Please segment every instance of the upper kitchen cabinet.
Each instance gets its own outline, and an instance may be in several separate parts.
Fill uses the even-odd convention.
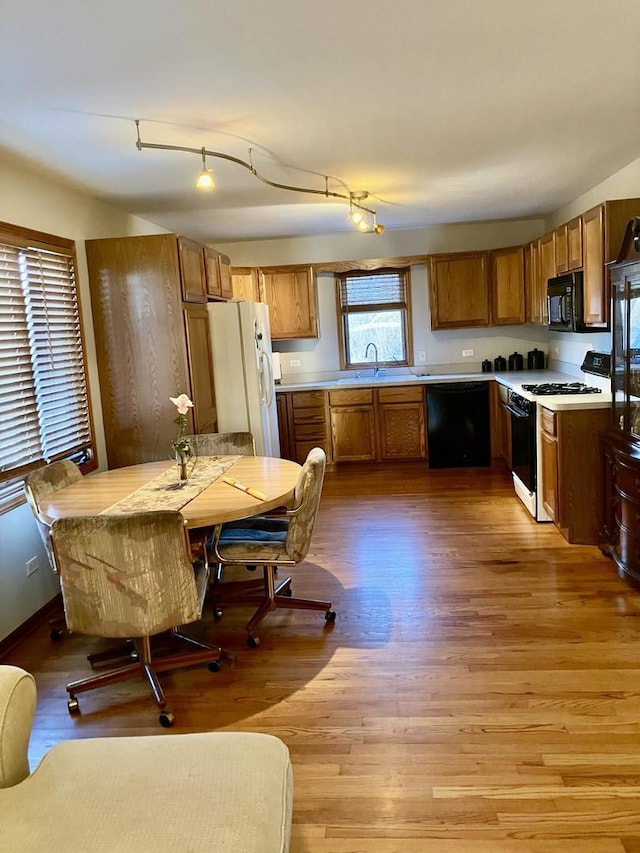
[[[508,325],[521,324],[525,322],[525,282],[524,249],[520,246],[490,251],[491,277],[491,325]]]
[[[581,269],[583,260],[582,243],[582,217],[577,217],[571,221],[560,226],[555,232],[555,276]]]
[[[231,274],[230,259],[216,250],[206,246],[203,250],[204,261],[206,272],[206,288],[207,296],[211,299],[222,299],[227,300],[233,298],[233,293],[231,281]]]
[[[258,269],[260,300],[269,306],[270,326],[272,339],[276,340],[318,337],[318,315],[315,271],[309,266],[288,266],[284,267],[262,268]]]
[[[203,249],[201,245],[185,238],[172,235],[173,239],[177,244],[179,260],[182,297],[185,302],[196,302],[205,303],[207,299],[207,285]],[[134,238],[138,239],[148,239],[146,238]]]
[[[461,253],[433,255],[430,259],[430,294],[431,326],[432,330],[485,326],[490,326],[490,308],[489,257],[487,252]]]
[[[254,268],[240,267],[232,267],[232,284],[233,298],[251,301],[260,301],[259,285],[258,280],[258,270]]]
[[[543,284],[540,268],[540,239],[531,242],[525,249],[525,312],[526,322],[532,324],[546,324],[546,280]]]
[[[640,214],[640,199],[625,199],[605,202],[582,214],[583,269],[584,273],[584,315],[585,323],[589,328],[609,328],[609,276],[604,264],[614,259],[619,249],[626,226],[630,219]]]
[[[220,279],[221,297],[226,300],[233,298],[233,292],[231,272],[231,265],[230,258],[226,255],[220,253],[218,257]]]
[[[86,241],[86,248],[108,462],[110,468],[169,458],[176,432],[174,407],[168,398],[186,392],[196,404],[189,429],[212,432],[216,427],[206,305],[185,300],[183,259],[188,257],[194,271],[196,255],[175,234]]]

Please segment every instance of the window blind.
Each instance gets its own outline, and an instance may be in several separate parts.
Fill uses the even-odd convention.
[[[22,488],[22,481],[6,483],[39,464],[62,458],[74,458],[79,462],[91,457],[92,437],[74,260],[72,251],[52,251],[35,246],[0,243],[0,412],[0,508]]]
[[[368,310],[379,307],[394,308],[406,306],[406,278],[404,270],[387,270],[369,274],[345,275],[341,277],[339,289],[341,308],[344,312],[360,308]]]

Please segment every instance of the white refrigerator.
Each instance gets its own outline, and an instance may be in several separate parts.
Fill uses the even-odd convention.
[[[208,308],[213,360],[218,431],[223,432],[249,431],[254,435],[256,455],[280,457],[278,425],[268,308],[266,304],[248,301],[233,301],[224,303],[209,303]]]

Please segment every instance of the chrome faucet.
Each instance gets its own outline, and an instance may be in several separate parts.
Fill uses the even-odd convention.
[[[380,367],[379,369],[378,350],[376,344],[373,342],[369,342],[366,347],[365,352],[365,359],[367,359],[369,354],[370,347],[373,347],[375,358],[375,366],[373,375],[375,379],[381,372]]]

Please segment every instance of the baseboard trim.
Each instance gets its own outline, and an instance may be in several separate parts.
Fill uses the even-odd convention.
[[[60,592],[6,637],[0,641],[0,661],[17,644],[22,641],[31,633],[42,625],[44,621],[50,618],[61,610],[63,606],[61,593]]]

